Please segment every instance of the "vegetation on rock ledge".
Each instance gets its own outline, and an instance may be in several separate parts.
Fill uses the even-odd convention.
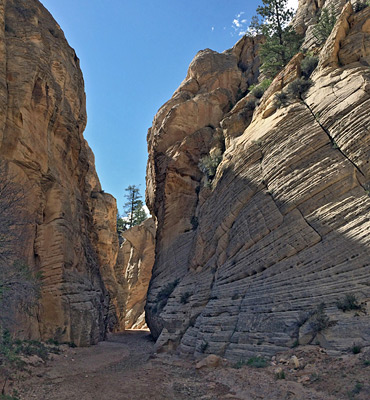
[[[289,24],[293,17],[294,13],[292,9],[288,9],[287,0],[262,0],[264,6],[259,6],[257,9],[258,16],[253,17],[250,27],[250,32],[254,34],[261,34],[265,36],[266,40],[261,46],[260,53],[262,64],[261,70],[266,77],[273,78],[279,73],[290,60],[299,50],[302,39]]]
[[[320,13],[317,24],[314,28],[313,33],[320,45],[321,44],[326,41],[330,34],[336,22],[336,18],[335,11],[333,5],[329,8],[323,8]]]
[[[216,173],[218,165],[219,165],[222,159],[222,153],[220,149],[216,149],[214,152],[201,158],[198,164],[198,166],[201,171],[205,175],[206,179],[205,185],[206,183],[206,185],[210,183],[214,177]]]

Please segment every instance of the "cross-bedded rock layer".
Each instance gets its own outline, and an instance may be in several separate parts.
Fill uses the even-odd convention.
[[[22,333],[31,337],[52,338],[61,341],[72,341],[79,345],[88,345],[104,338],[109,319],[108,310],[109,296],[102,279],[100,269],[114,265],[118,247],[115,223],[116,219],[116,204],[112,196],[103,193],[94,166],[94,158],[83,136],[86,120],[84,84],[77,57],[74,51],[68,44],[61,29],[44,7],[36,0],[0,0],[0,159],[7,164],[9,172],[24,187],[26,210],[25,240],[19,244],[19,256],[34,270],[42,273],[42,290],[39,308]]]
[[[119,308],[125,312],[119,325],[124,329],[141,329],[146,328],[145,315],[144,308],[146,300],[146,295],[151,277],[152,269],[154,262],[155,236],[155,225],[153,219],[151,218],[146,220],[141,224],[133,227],[122,233],[124,240],[120,248],[116,268],[116,276],[120,278],[125,297],[124,305]]]
[[[247,87],[258,78],[258,41],[245,37],[232,49],[221,54],[208,50],[198,53],[191,65],[186,78],[174,95],[159,111],[148,134],[149,152],[147,184],[147,202],[158,223],[155,264],[146,307],[148,324],[160,347],[179,347],[186,353],[216,353],[238,360],[252,354],[272,354],[300,343],[317,342],[333,351],[347,349],[355,343],[362,345],[369,344],[370,203],[368,185],[370,181],[369,109],[370,105],[370,7],[356,14],[348,2],[321,52],[319,65],[312,77],[313,85],[302,99],[291,100],[288,106],[278,109],[274,104],[274,95],[300,74],[301,55],[296,57],[275,80],[254,112],[249,107]],[[205,155],[224,150],[224,140],[227,146],[213,181],[205,187],[199,163]],[[354,294],[362,309],[344,312],[336,305],[349,294]]]

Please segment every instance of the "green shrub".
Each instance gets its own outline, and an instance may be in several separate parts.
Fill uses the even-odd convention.
[[[287,88],[287,93],[290,97],[295,98],[301,98],[303,93],[304,93],[312,86],[313,82],[309,79],[298,78],[289,84]]]
[[[274,104],[277,108],[281,108],[287,105],[288,103],[288,96],[286,92],[285,91],[281,91],[281,92],[276,93],[274,97]]]
[[[222,159],[222,153],[219,149],[214,152],[200,159],[198,166],[201,171],[206,176],[207,180],[208,181],[213,179],[216,173],[218,165],[219,165]]]
[[[251,92],[252,95],[259,99],[262,98],[263,94],[264,94],[264,90],[261,88],[257,86],[253,88]]]
[[[262,98],[263,95],[270,85],[272,81],[271,79],[264,79],[261,83],[257,85],[253,85],[249,87],[250,93],[257,98]]]
[[[234,364],[233,368],[238,369],[242,368],[243,366],[247,366],[255,368],[263,368],[267,367],[267,362],[264,358],[260,357],[256,356],[258,357],[252,357],[250,358],[246,361],[242,359],[240,360],[235,364]]]
[[[303,77],[307,79],[311,76],[312,72],[314,71],[318,64],[318,57],[312,56],[307,56],[302,60],[301,65],[301,72]]]
[[[190,292],[186,292],[182,294],[180,300],[181,303],[183,304],[187,304],[188,302],[189,297],[192,295]]]
[[[23,370],[26,364],[21,358],[35,355],[39,357],[43,360],[47,360],[50,352],[59,352],[59,348],[55,347],[50,347],[41,342],[37,341],[13,339],[9,331],[10,330],[0,328],[0,375],[4,381],[4,388],[5,388],[7,381],[12,380],[17,372]],[[5,393],[3,388],[1,399],[16,399],[18,398]]]
[[[275,374],[275,378],[278,380],[283,379],[285,379],[285,373],[282,369],[282,371],[278,372]]]
[[[313,30],[314,35],[320,44],[326,41],[330,34],[336,22],[336,18],[335,11],[333,5],[329,8],[323,8],[320,13],[317,23]]]
[[[353,396],[359,394],[363,388],[363,387],[362,383],[358,382],[356,382],[355,387],[349,392],[348,393],[348,397],[351,399],[353,399]]]
[[[370,6],[370,1],[368,0],[361,0],[363,1],[358,0],[354,5],[354,9],[355,13],[357,13],[361,11],[369,6]]]
[[[194,232],[197,228],[199,224],[198,219],[196,216],[192,216],[191,221],[190,221],[192,226],[192,230],[194,230]]]
[[[22,341],[18,340],[13,343],[14,345],[14,349],[16,354],[22,354],[26,356],[29,356],[36,355],[45,361],[48,358],[49,350],[44,344],[38,341],[30,341],[26,340]]]
[[[302,100],[302,95],[312,86],[313,82],[309,79],[302,78],[298,78],[292,82],[288,85],[286,90],[276,93],[274,97],[274,105],[278,108],[284,107],[288,105],[290,99],[297,99],[297,98]]]
[[[247,363],[245,360],[242,359],[240,360],[232,366],[232,367],[236,369],[240,369],[244,366],[248,364]]]
[[[311,374],[310,379],[311,382],[316,382],[320,380],[321,380],[321,378],[319,374],[314,372],[314,373]]]
[[[52,345],[58,346],[60,344],[59,341],[53,338],[51,338],[47,340],[46,343]]]
[[[249,358],[246,364],[251,367],[258,368],[263,368],[267,367],[267,360],[262,357],[260,357],[256,356],[258,357],[253,357]]]
[[[342,300],[338,300],[336,303],[337,307],[344,312],[352,310],[361,310],[362,306],[359,304],[357,299],[355,295],[353,294],[346,294],[346,295]]]
[[[353,354],[357,354],[361,353],[361,351],[362,347],[359,345],[354,344],[352,347],[352,349],[351,349]]]
[[[244,108],[248,111],[253,111],[256,107],[256,100],[254,99],[248,99],[245,104]]]
[[[321,303],[312,314],[310,324],[311,328],[315,335],[320,332],[331,326],[331,324],[328,317],[325,312],[325,304]]]

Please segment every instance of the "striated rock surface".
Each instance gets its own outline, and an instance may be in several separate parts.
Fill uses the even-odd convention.
[[[258,76],[257,45],[251,38],[244,38],[231,50],[221,54],[208,50],[198,53],[191,65],[186,79],[172,98],[159,111],[148,134],[149,154],[147,184],[147,203],[158,221],[155,263],[146,308],[148,325],[157,340],[157,348],[178,348],[189,354],[215,354],[236,360],[244,359],[252,354],[271,355],[300,343],[318,343],[333,352],[347,350],[355,343],[361,346],[370,343],[370,261],[370,204],[369,191],[370,175],[369,108],[370,104],[369,31],[370,7],[355,14],[350,5],[345,8],[321,53],[319,65],[312,77],[313,85],[302,99],[291,100],[288,106],[278,109],[272,106],[273,95],[299,74],[300,54],[275,80],[252,115],[245,99],[246,89]],[[198,165],[205,155],[214,154],[216,150],[224,152],[212,182],[204,186],[206,180]],[[360,309],[343,312],[337,304],[351,294],[356,296]]]
[[[95,171],[92,153],[83,137],[86,120],[84,84],[77,57],[74,51],[68,44],[61,29],[48,12],[38,0],[0,0],[0,159],[7,164],[10,172],[25,189],[27,222],[24,228],[26,240],[20,244],[19,256],[35,271],[42,273],[42,290],[39,309],[35,318],[31,318],[27,326],[21,328],[26,336],[45,339],[54,338],[60,341],[72,341],[79,345],[88,345],[104,338],[109,321],[108,310],[109,296],[101,277],[100,266],[103,272],[111,269],[118,250],[115,232],[116,211],[115,200],[109,195],[103,193]],[[109,280],[105,278],[106,287],[110,288]]]
[[[121,330],[128,329],[142,329],[146,327],[144,308],[146,300],[146,296],[152,272],[154,262],[155,238],[155,223],[151,217],[139,225],[133,227],[122,233],[124,241],[119,250],[118,262],[115,269],[116,275],[120,278],[124,294],[124,302],[121,308],[125,312],[120,321],[120,325]]]
[[[345,0],[299,0],[297,12],[295,16],[293,24],[298,33],[303,34],[307,33],[307,29],[314,25],[317,19],[317,14],[322,8],[326,8],[333,9],[338,15],[341,11],[341,10],[347,1]],[[308,37],[312,34],[309,32]],[[356,2],[354,0],[352,3]],[[307,41],[307,34],[306,39]]]
[[[363,0],[350,0],[352,1],[344,0],[299,0],[298,9],[293,22],[293,26],[299,34],[304,34],[304,41],[302,48],[306,50],[314,51],[318,43],[314,33],[315,24],[317,23],[322,9],[327,9],[331,15],[332,11],[337,17],[340,15],[342,10],[345,5],[349,6],[351,4],[361,3]]]
[[[104,285],[109,294],[109,300],[106,329],[109,331],[114,331],[121,330],[120,321],[124,312],[125,294],[120,277],[116,275],[116,267],[118,258],[119,246],[117,231],[117,210],[116,199],[111,195],[100,190],[96,190],[100,185],[96,174],[95,169],[91,169],[87,176],[88,187],[90,188],[91,192],[88,202],[93,220],[93,228],[89,235],[93,241],[98,261],[99,269]],[[90,149],[89,156],[89,161],[90,165],[94,166],[94,155]]]

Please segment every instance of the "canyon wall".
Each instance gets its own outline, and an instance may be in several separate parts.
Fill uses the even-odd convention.
[[[95,169],[93,155],[82,135],[86,124],[86,110],[83,78],[75,52],[68,44],[61,29],[46,9],[36,0],[0,0],[0,158],[10,176],[23,187],[25,196],[24,239],[19,244],[18,258],[30,266],[33,271],[41,274],[41,297],[39,306],[32,317],[24,315],[18,330],[28,337],[74,342],[78,345],[89,345],[103,339],[108,326],[114,321],[114,310],[108,314],[109,295],[101,275],[114,266],[118,251],[116,229],[116,204],[112,197],[102,191]]]
[[[255,110],[250,106],[253,99],[247,88],[259,77],[258,38],[244,37],[232,49],[220,54],[208,49],[198,53],[189,68],[186,78],[172,97],[158,112],[148,133],[147,203],[157,222],[156,255],[146,308],[148,326],[157,340],[157,348],[177,349],[189,354],[215,353],[238,361],[253,354],[270,355],[298,344],[317,343],[333,352],[347,350],[355,343],[361,346],[369,343],[370,281],[370,224],[369,220],[370,146],[369,136],[370,76],[370,6],[355,14],[348,2],[328,39],[319,52],[319,64],[312,76],[312,85],[304,95],[293,98],[283,107],[277,108],[273,97],[300,75],[303,54],[297,55],[275,79]],[[304,20],[305,7],[320,6],[316,1],[300,1],[299,22],[304,33],[312,19]],[[203,175],[205,158],[220,162],[215,173]],[[354,295],[356,308],[344,312],[339,305]]]
[[[125,310],[120,323],[121,330],[128,329],[142,329],[146,327],[144,307],[146,302],[146,295],[151,277],[154,260],[155,238],[155,225],[153,219],[149,218],[139,225],[133,227],[122,233],[124,240],[119,250],[118,258],[116,266],[116,276],[120,277],[124,295],[125,293],[123,306],[119,309]]]

